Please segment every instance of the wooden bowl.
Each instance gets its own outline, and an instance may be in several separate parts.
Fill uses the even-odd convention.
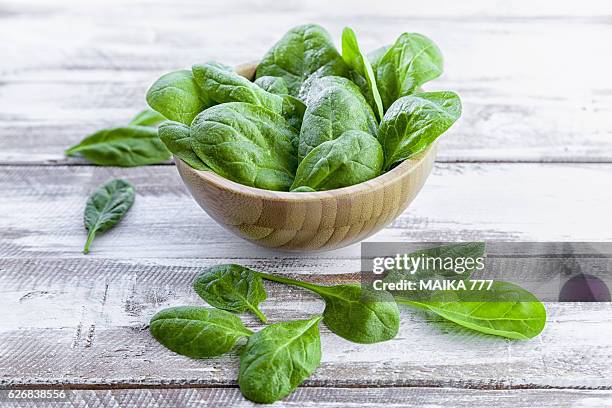
[[[390,171],[378,177],[356,185],[328,191],[305,193],[276,192],[242,185],[224,178],[214,173],[195,170],[179,159],[175,158],[178,171],[183,181],[200,207],[222,226],[242,238],[261,246],[290,251],[324,251],[340,248],[360,241],[382,229],[402,213],[417,195],[432,169],[436,154],[435,144],[414,158],[405,161]],[[254,76],[256,64],[247,64],[235,68],[238,73],[250,79]]]

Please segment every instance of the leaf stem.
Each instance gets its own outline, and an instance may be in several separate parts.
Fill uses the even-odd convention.
[[[88,254],[89,252],[89,248],[95,237],[96,231],[96,230],[92,228],[93,229],[89,231],[83,252],[84,254]]]
[[[267,324],[267,317],[256,307],[251,307],[251,311],[259,318],[262,323]]]
[[[321,286],[306,282],[296,280],[279,276],[269,274],[262,272],[257,272],[261,278],[267,280],[285,284],[300,287],[314,292],[319,294],[324,290]]]

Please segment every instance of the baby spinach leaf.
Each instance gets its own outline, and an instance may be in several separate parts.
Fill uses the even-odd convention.
[[[342,57],[350,69],[350,77],[359,87],[377,116],[378,120],[384,116],[382,101],[378,89],[372,67],[368,59],[360,50],[354,31],[347,26],[343,31],[342,36]]]
[[[129,123],[128,126],[148,126],[157,127],[161,123],[167,119],[164,116],[157,112],[151,109],[147,108],[138,113]]]
[[[317,146],[324,142],[336,139],[348,130],[360,130],[375,135],[377,130],[377,123],[373,111],[356,85],[346,78],[336,77],[324,77],[314,81],[308,94],[307,105],[300,132],[299,141],[298,157],[300,161]]]
[[[84,213],[84,223],[88,233],[87,240],[84,249],[85,254],[89,253],[89,249],[92,242],[98,232],[103,232],[111,228],[119,222],[130,208],[134,201],[135,195],[133,186],[129,182],[120,179],[116,179],[104,184],[94,191],[87,201]]]
[[[289,94],[297,97],[302,83],[312,74],[319,69],[321,76],[333,75],[346,76],[348,69],[338,52],[328,32],[320,26],[312,24],[308,24],[293,28],[282,37],[265,55],[257,67],[256,78],[267,76],[280,77],[284,79],[289,90]]]
[[[192,148],[199,158],[216,173],[226,178],[245,185],[272,190],[288,190],[292,183],[297,165],[294,143],[297,133],[281,116],[265,108],[251,104],[235,102],[215,106],[206,110],[195,118],[191,128]]]
[[[112,166],[131,167],[157,163],[170,159],[170,153],[158,137],[157,129],[149,126],[128,126],[101,130],[90,135],[84,139],[78,144],[71,147],[64,152],[70,157],[78,153],[94,164]]]
[[[391,47],[387,49],[384,55],[377,61],[378,53],[374,57],[373,69],[385,112],[394,101],[400,97],[413,93],[424,83],[441,75],[443,68],[443,60],[440,50],[430,39],[422,35],[414,33],[403,33]]]
[[[267,76],[263,76],[258,78],[253,82],[257,85],[268,92],[279,95],[284,95],[289,94],[288,88],[285,81],[282,77]]]
[[[301,186],[291,190],[291,192],[315,192],[317,191],[312,188],[307,186]]]
[[[306,186],[319,191],[345,187],[365,181],[378,176],[381,171],[384,159],[382,148],[376,138],[368,133],[356,130],[344,132],[339,138],[321,143],[308,153],[299,164],[294,181],[291,187],[292,191],[300,187]]]
[[[199,274],[193,284],[195,290],[198,295],[213,307],[239,313],[244,312],[248,310],[255,314],[263,323],[266,323],[266,317],[258,308],[259,303],[265,300],[267,296],[260,276],[250,269],[237,264],[227,264],[215,266],[208,268]]]
[[[387,171],[396,163],[411,157],[426,149],[461,116],[461,102],[457,94],[450,92],[424,92],[403,97],[394,102],[385,114],[379,129],[378,138],[383,148],[385,155],[385,163],[384,167]]]
[[[394,339],[399,329],[400,320],[398,307],[394,299],[389,293],[380,291],[364,291],[360,285],[352,284],[347,284],[328,286],[323,286],[259,272],[260,277],[268,280],[304,288],[318,294],[325,300],[325,309],[323,313],[323,322],[334,333],[352,342],[369,344]]]
[[[515,339],[528,339],[537,336],[544,328],[546,321],[546,310],[541,302],[529,292],[512,283],[495,281],[490,291],[465,291],[461,290],[444,294],[445,299],[453,293],[457,300],[440,302],[434,301],[416,301],[400,296],[394,297],[398,303],[412,306],[427,310],[457,324],[483,333]]]
[[[165,309],[153,316],[150,323],[150,331],[154,338],[167,348],[177,353],[194,358],[204,358],[222,355],[230,350],[241,338],[250,336],[252,332],[244,326],[240,318],[228,312],[222,310],[200,307],[190,307],[184,306]]]
[[[272,403],[288,395],[298,387],[305,379],[309,377],[320,364],[321,356],[321,346],[318,326],[321,316],[316,316],[308,320],[298,320],[273,324],[252,335],[249,339],[240,357],[240,364],[238,382],[242,394],[251,401],[262,403]]]
[[[283,97],[266,91],[247,79],[233,72],[226,71],[212,64],[208,63],[207,64],[193,65],[192,70],[195,80],[204,93],[218,103],[239,102],[245,102],[266,108],[279,114],[283,113]]]
[[[146,96],[147,102],[151,108],[160,113],[168,119],[189,125],[195,116],[206,108],[213,105],[213,101],[204,94],[198,86],[195,81],[191,71],[187,70],[181,70],[168,73],[159,78],[149,89]]]
[[[161,140],[166,146],[170,152],[193,168],[199,170],[208,171],[210,170],[194,152],[191,145],[191,131],[189,126],[176,122],[167,121],[159,127],[159,136]]]

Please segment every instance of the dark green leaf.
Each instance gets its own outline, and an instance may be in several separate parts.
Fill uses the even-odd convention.
[[[199,170],[206,171],[210,170],[194,152],[191,145],[191,131],[189,126],[176,122],[167,121],[159,127],[159,136],[170,152],[193,168]]]
[[[363,182],[379,175],[384,161],[382,148],[375,137],[365,132],[354,130],[345,132],[338,138],[321,143],[308,153],[299,164],[292,187],[292,191],[300,187],[306,186],[319,191],[340,188]]]
[[[394,102],[385,114],[379,129],[378,138],[383,148],[385,155],[385,169],[389,169],[396,163],[416,155],[428,147],[461,116],[461,102],[457,94],[450,92],[424,92],[403,97]]]
[[[239,313],[250,311],[256,315],[263,323],[266,323],[266,317],[259,309],[258,304],[265,300],[267,296],[260,276],[250,269],[237,264],[226,264],[211,267],[205,270],[198,275],[193,285],[196,292],[200,297],[212,306],[217,308]]]
[[[147,102],[154,110],[160,113],[168,119],[189,125],[195,116],[206,108],[214,104],[211,99],[206,96],[197,85],[190,70],[179,70],[164,75],[157,80],[150,88],[147,93]]]
[[[157,112],[151,109],[147,108],[140,112],[129,122],[128,126],[148,126],[157,127],[161,123],[167,119],[164,116]]]
[[[85,255],[89,252],[89,248],[97,232],[103,232],[111,228],[119,222],[130,208],[134,201],[135,195],[133,186],[125,180],[117,179],[106,183],[94,191],[87,201],[84,213],[84,222],[85,226],[88,231],[88,235],[84,250]]]
[[[257,67],[256,78],[267,76],[282,77],[285,81],[291,95],[297,97],[302,83],[312,74],[319,70],[321,76],[333,75],[346,76],[348,69],[335,47],[329,34],[320,25],[308,24],[293,28],[267,52]]]
[[[101,130],[87,137],[78,144],[65,151],[69,157],[78,153],[94,164],[112,166],[131,167],[158,163],[169,159],[171,155],[159,138],[157,128],[146,126],[130,126]]]
[[[150,321],[150,331],[154,338],[167,348],[177,353],[194,358],[204,358],[222,355],[230,350],[241,338],[250,336],[252,332],[243,325],[239,317],[222,310],[199,307],[189,307],[185,306],[165,309],[156,314]]]
[[[281,77],[267,76],[263,76],[258,78],[253,82],[257,85],[268,92],[279,95],[285,95],[289,93],[285,80]]]
[[[321,346],[318,326],[321,316],[316,316],[308,320],[301,320],[278,323],[266,327],[250,337],[240,357],[240,365],[238,382],[242,393],[247,399],[261,403],[271,403],[283,398],[288,395],[313,373],[320,363],[321,355]]]

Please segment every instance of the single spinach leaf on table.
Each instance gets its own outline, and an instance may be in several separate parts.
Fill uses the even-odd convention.
[[[461,116],[461,102],[457,94],[446,91],[444,92],[423,92],[403,97],[394,102],[385,114],[379,128],[378,137],[385,154],[385,162],[384,169],[388,170],[396,163],[416,155],[428,147]]]
[[[241,313],[246,311],[250,311],[258,317],[263,323],[267,322],[265,315],[261,312],[258,306],[260,302],[264,301],[267,296],[260,276],[250,269],[240,265],[234,264],[227,264],[209,267],[198,275],[193,284],[195,290],[201,298],[214,307],[233,312]]]
[[[282,77],[267,76],[263,76],[256,79],[254,83],[259,86],[266,91],[275,94],[280,95],[284,95],[289,94],[289,91],[285,81]]]
[[[360,50],[354,31],[348,27],[343,30],[342,37],[342,57],[350,69],[350,78],[358,85],[366,99],[374,111],[378,119],[381,120],[384,114],[382,101],[378,89],[374,73],[371,65],[367,57]]]
[[[279,323],[268,326],[251,336],[240,356],[240,364],[238,382],[242,394],[251,401],[262,403],[271,403],[288,395],[298,387],[305,379],[309,377],[320,364],[321,356],[321,346],[318,326],[321,316],[316,316],[308,320],[298,320]]]
[[[288,191],[293,181],[297,164],[295,146],[296,130],[292,127],[279,115],[265,108],[247,103],[234,102],[236,103],[226,103],[209,108],[195,118],[191,128],[192,146],[193,150],[204,164],[223,177],[245,185],[272,190]]]
[[[291,188],[291,192],[301,187],[309,187],[317,191],[334,189],[353,185],[376,177],[380,174],[384,160],[382,148],[376,138],[368,133],[356,130],[344,132],[339,138],[321,143],[303,158],[297,169],[295,178]]]
[[[394,101],[403,96],[414,93],[424,83],[440,76],[443,70],[443,59],[439,48],[428,38],[420,34],[412,33],[403,33],[393,45],[388,48],[381,58],[378,51],[374,56],[373,69],[385,112]]]
[[[69,156],[80,154],[89,161],[98,165],[131,167],[158,163],[170,159],[170,153],[159,138],[157,129],[149,126],[128,126],[101,130],[90,135],[77,144],[67,149],[65,153]]]
[[[208,107],[214,105],[214,102],[200,89],[195,81],[191,71],[187,70],[178,70],[166,74],[159,78],[149,89],[146,96],[147,102],[151,108],[158,112],[168,119],[189,125],[195,116]]]
[[[507,282],[494,281],[491,290],[486,292],[473,290],[449,292],[445,290],[444,297],[445,301],[417,301],[397,295],[395,299],[399,303],[427,310],[457,324],[483,333],[515,339],[528,339],[537,336],[544,328],[546,321],[546,310],[544,306],[534,295],[514,284]],[[449,302],[446,298],[455,294],[455,300]]]
[[[377,124],[373,111],[355,84],[345,78],[329,76],[321,78],[314,82],[309,93],[299,138],[298,158],[300,161],[316,147],[324,142],[336,139],[348,130],[359,130],[376,136]]]
[[[287,32],[263,57],[256,70],[256,78],[267,76],[280,77],[284,79],[289,90],[289,94],[297,97],[302,83],[317,70],[323,76],[331,75],[346,76],[348,72],[348,68],[335,47],[329,33],[320,26],[313,24],[308,24],[296,27]]]
[[[245,102],[266,108],[281,115],[283,111],[283,97],[266,91],[257,85],[236,73],[227,71],[209,63],[206,64],[200,64],[192,66],[192,71],[196,82],[205,94],[217,103],[240,102]]]
[[[150,326],[150,331],[154,338],[167,348],[177,353],[194,358],[203,358],[221,355],[231,350],[240,338],[251,336],[252,332],[243,325],[239,317],[222,310],[200,307],[181,306],[162,310],[151,319]]]
[[[149,126],[156,127],[166,119],[163,115],[149,108],[146,108],[140,112],[129,122],[128,126]]]
[[[176,122],[167,121],[167,122],[160,125],[158,132],[161,140],[166,146],[170,152],[196,170],[208,171],[210,170],[194,152],[191,145],[191,131],[189,126]]]
[[[133,186],[126,180],[116,179],[104,184],[94,191],[87,201],[84,213],[84,223],[88,233],[87,240],[83,251],[85,254],[89,253],[89,249],[92,242],[98,232],[103,232],[113,227],[120,221],[130,208],[134,202],[135,194]]]

